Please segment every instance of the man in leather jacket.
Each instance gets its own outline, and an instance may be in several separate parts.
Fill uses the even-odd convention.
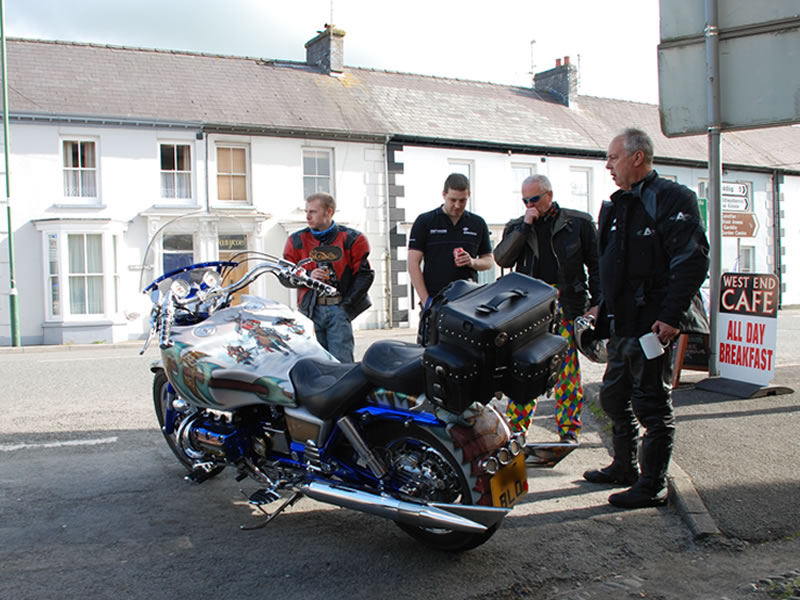
[[[559,370],[559,378],[554,388],[556,421],[562,442],[576,443],[581,426],[580,416],[583,400],[579,363],[574,337],[574,319],[596,304],[599,296],[599,281],[596,233],[591,216],[586,213],[560,207],[553,199],[552,187],[548,178],[542,175],[533,175],[523,181],[521,191],[526,210],[523,216],[512,220],[506,225],[502,240],[494,250],[495,261],[502,267],[515,267],[516,271],[542,280],[558,289],[561,311],[559,333],[569,341],[568,352]],[[531,422],[537,399],[519,398],[509,402],[507,418],[515,430],[525,431]]]
[[[606,167],[619,188],[603,206],[599,219],[599,258],[602,296],[600,307],[590,310],[609,326],[608,362],[600,394],[601,405],[613,423],[613,462],[605,468],[584,472],[584,478],[590,482],[631,486],[628,490],[609,496],[609,502],[624,509],[663,505],[667,500],[667,472],[674,442],[675,424],[671,398],[672,342],[680,332],[681,323],[690,304],[707,274],[709,246],[699,213],[696,194],[684,186],[659,177],[653,169],[653,143],[646,133],[637,129],[628,129],[612,140],[608,148]],[[665,349],[661,355],[648,359],[639,340],[641,335],[654,332]],[[637,461],[640,424],[645,431]]]
[[[303,286],[298,291],[299,311],[313,320],[317,339],[323,347],[341,362],[354,362],[354,339],[351,321],[371,305],[367,292],[374,280],[374,273],[368,261],[370,247],[366,237],[358,231],[338,224],[333,220],[336,207],[335,198],[329,194],[320,192],[310,195],[306,200],[306,218],[308,227],[294,233],[288,238],[284,251],[284,258],[296,263],[302,259],[311,258],[304,266],[312,278],[323,281],[337,288],[339,294],[328,297],[318,296],[316,292]]]

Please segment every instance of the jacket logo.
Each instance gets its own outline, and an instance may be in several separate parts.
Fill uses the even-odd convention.
[[[616,223],[616,218],[614,218],[609,229],[609,232],[613,232],[616,231],[617,228]]]
[[[645,227],[644,229],[637,232],[639,236],[644,237],[649,237],[653,235],[654,235],[655,231],[649,227]]]
[[[341,248],[337,246],[321,246],[311,249],[309,255],[314,262],[334,262],[339,260],[343,257],[343,252]]]
[[[687,221],[691,220],[691,216],[688,214],[679,211],[677,214],[670,218],[673,220],[676,222]]]

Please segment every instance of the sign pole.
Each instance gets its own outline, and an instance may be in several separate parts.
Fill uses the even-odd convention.
[[[7,57],[3,0],[0,0],[0,39],[2,67],[2,90],[5,168],[6,190],[7,235],[9,258],[9,276],[10,282],[9,291],[10,329],[11,345],[17,347],[21,345],[18,304],[18,296],[15,278],[15,266],[13,232],[11,214],[10,196],[9,135]]]
[[[704,30],[705,42],[707,81],[707,113],[708,117],[709,179],[708,215],[709,227],[710,257],[711,262],[709,275],[710,289],[710,332],[709,375],[713,377],[719,375],[718,360],[719,338],[718,325],[721,267],[721,237],[722,231],[721,198],[722,165],[721,148],[721,124],[720,101],[718,9],[717,0],[705,0],[706,25]]]

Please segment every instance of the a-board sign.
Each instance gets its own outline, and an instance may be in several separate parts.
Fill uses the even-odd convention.
[[[769,384],[774,376],[777,329],[777,311],[779,295],[779,280],[774,274],[737,273],[722,273],[718,325],[718,365],[720,376],[764,386]]]

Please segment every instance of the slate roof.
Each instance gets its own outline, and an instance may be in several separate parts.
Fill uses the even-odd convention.
[[[603,156],[610,138],[626,126],[639,126],[653,136],[657,158],[704,163],[708,156],[706,135],[668,139],[660,133],[658,106],[654,105],[579,95],[573,107],[566,107],[530,88],[349,67],[339,76],[331,76],[305,63],[172,51],[38,40],[8,39],[8,55],[10,116],[14,118],[57,118],[75,116],[99,119],[185,123],[211,130],[362,139],[394,139],[528,151]],[[781,127],[723,134],[723,163],[800,172],[800,127]]]

